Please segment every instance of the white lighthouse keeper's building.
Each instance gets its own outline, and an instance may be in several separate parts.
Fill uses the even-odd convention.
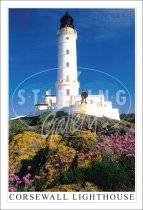
[[[70,113],[76,112],[77,113],[82,113],[90,115],[94,115],[98,117],[103,117],[103,116],[114,119],[118,120],[120,119],[119,114],[119,110],[112,107],[112,103],[109,101],[105,101],[104,95],[86,95],[88,96],[84,102],[81,98],[81,95],[79,95],[79,90],[80,84],[77,78],[77,57],[76,48],[77,32],[74,28],[74,21],[72,17],[67,13],[60,19],[60,28],[57,34],[58,36],[58,77],[56,83],[56,95],[50,95],[47,89],[44,103],[40,104],[35,104],[39,110],[45,110],[47,109],[55,111],[60,110],[65,110]]]

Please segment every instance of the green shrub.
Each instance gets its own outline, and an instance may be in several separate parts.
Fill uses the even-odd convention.
[[[47,122],[50,121],[53,117],[54,115],[55,114],[49,111],[46,112],[43,112],[43,113],[39,115],[39,120],[42,125],[45,121]]]
[[[22,120],[21,122],[18,118],[17,120],[10,120],[9,123],[9,135],[10,137],[14,135],[15,134],[19,133],[25,130],[26,128],[27,130],[27,124],[26,126],[23,122],[22,124]]]
[[[32,130],[32,126],[38,125],[39,123],[39,118],[38,116],[35,116],[31,117],[24,117],[19,119],[11,120],[9,122],[9,136],[12,136],[18,133],[22,132],[26,130]]]
[[[85,183],[88,182],[92,183],[96,186],[97,186],[104,191],[134,191],[134,171],[126,170],[126,168],[122,166],[118,163],[114,163],[111,161],[103,160],[105,161],[97,162],[92,162],[91,166],[87,167],[83,167],[77,168],[74,170],[70,170],[63,174],[62,175],[60,179],[60,184],[65,184],[80,183],[84,189]]]
[[[79,183],[83,182],[84,184],[85,180],[85,169],[83,168],[77,168],[73,170],[71,169],[65,173],[62,174],[60,179],[60,183],[62,184],[66,184]]]
[[[97,163],[97,162],[92,163],[92,168],[91,166],[92,172],[92,177],[87,175],[93,183],[98,185],[102,190],[107,191],[134,191],[134,179],[132,179],[132,177],[135,172],[126,170],[121,164],[110,161],[105,160],[103,161]]]
[[[63,111],[57,111],[56,114],[56,118],[64,117],[68,116],[68,113],[67,113]]]

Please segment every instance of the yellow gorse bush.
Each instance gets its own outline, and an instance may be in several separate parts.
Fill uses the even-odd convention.
[[[56,135],[52,134],[54,135],[50,135],[46,143],[48,146],[49,150],[46,163],[44,165],[42,169],[41,167],[40,175],[45,181],[46,179],[46,183],[45,187],[49,185],[54,181],[57,180],[60,175],[60,173],[65,172],[68,170],[76,154],[76,150],[65,145],[65,144],[62,140],[61,142],[62,137],[58,135],[54,134]]]
[[[101,154],[98,154],[95,159],[97,163],[98,162],[101,162],[102,160],[103,159]]]
[[[52,188],[51,187],[49,191],[52,192],[102,192],[102,190],[97,186],[89,182],[87,182],[86,181],[85,186],[83,189],[80,183],[70,184],[58,185]]]
[[[89,167],[91,163],[91,160],[89,159],[85,159],[81,161],[79,161],[79,167],[85,167],[83,168],[88,167]]]
[[[78,130],[76,131],[71,131],[69,134],[69,145],[70,145],[76,149],[76,150],[83,151],[87,151],[92,150],[93,144],[94,142],[97,138],[97,136],[93,133],[89,131]]]
[[[71,159],[73,159],[76,153],[76,150],[65,145],[65,143],[62,143],[58,145],[57,150],[57,155],[60,157],[62,157],[66,160],[71,162]],[[65,155],[70,154],[70,158]]]
[[[58,145],[62,138],[60,135],[52,134],[54,135],[50,135],[47,139],[47,144],[50,150],[56,150]]]
[[[34,157],[39,150],[45,148],[46,146],[45,140],[44,140],[40,134],[30,131],[24,131],[24,132],[20,134],[16,134],[10,142],[9,147],[9,165],[11,169],[18,169],[20,165],[22,160],[31,159]]]

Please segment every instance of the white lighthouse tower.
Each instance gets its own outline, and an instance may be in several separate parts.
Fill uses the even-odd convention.
[[[45,97],[45,103],[41,103],[35,104],[39,110],[45,110],[47,109],[51,111],[56,111],[61,110],[70,113],[81,113],[89,115],[93,115],[99,117],[106,117],[118,120],[120,120],[119,113],[118,109],[112,107],[112,101],[105,101],[104,95],[89,95],[87,92],[83,91],[79,94],[79,87],[80,85],[77,79],[77,57],[76,48],[77,32],[74,28],[74,21],[72,17],[67,13],[60,19],[60,28],[57,34],[58,34],[58,72],[56,84],[56,95],[51,95],[47,89]],[[85,98],[86,95],[86,100]]]
[[[60,109],[61,108],[69,106],[72,104],[72,99],[75,96],[79,95],[79,83],[77,79],[77,59],[76,46],[77,32],[74,28],[74,24],[73,26],[74,21],[72,17],[67,13],[61,18],[60,23],[60,29],[57,34],[58,34],[58,79],[56,83],[57,94],[55,95],[57,96],[56,101],[56,107]]]

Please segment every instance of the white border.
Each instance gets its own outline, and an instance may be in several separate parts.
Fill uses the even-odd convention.
[[[78,1],[1,1],[1,37],[2,41],[1,46],[2,53],[1,58],[1,96],[2,102],[1,109],[1,142],[2,146],[1,151],[1,170],[2,174],[1,181],[2,179],[1,188],[1,195],[2,209],[65,209],[103,209],[142,209],[142,182],[142,143],[142,2],[140,1]],[[81,4],[83,9],[84,8],[136,8],[136,121],[136,156],[137,154],[136,160],[137,172],[136,176],[137,184],[137,203],[120,203],[116,204],[112,203],[109,204],[105,203],[72,203],[68,204],[64,203],[61,204],[57,203],[24,203],[20,204],[16,203],[7,203],[7,194],[8,185],[7,181],[8,165],[8,146],[7,142],[8,136],[8,100],[7,96],[8,90],[8,8],[71,8],[81,8]]]

